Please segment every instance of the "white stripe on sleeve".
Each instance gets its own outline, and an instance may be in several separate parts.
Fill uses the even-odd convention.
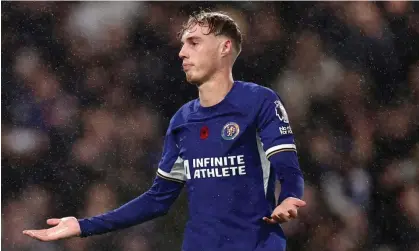
[[[267,156],[272,153],[279,150],[286,149],[292,149],[296,150],[296,145],[294,144],[282,144],[280,145],[274,146],[266,150],[266,154]]]

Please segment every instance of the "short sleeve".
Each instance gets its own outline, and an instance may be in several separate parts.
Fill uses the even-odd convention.
[[[296,147],[292,130],[287,112],[281,99],[275,92],[265,87],[260,94],[260,108],[257,115],[257,121],[258,133],[262,143],[265,152],[268,159],[274,154],[285,151],[296,151]]]
[[[179,148],[176,142],[176,138],[174,134],[173,127],[173,118],[170,123],[167,131],[165,137],[163,150],[162,157],[159,163],[157,174],[160,177],[169,180],[180,182],[185,182],[186,178],[183,159],[179,155]]]

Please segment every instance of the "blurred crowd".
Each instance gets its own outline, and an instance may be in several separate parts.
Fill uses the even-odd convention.
[[[243,51],[234,68],[234,79],[254,82],[275,89],[285,102],[298,145],[300,162],[306,181],[304,198],[309,205],[301,211],[299,220],[282,225],[289,238],[288,250],[364,251],[419,251],[419,3],[394,0],[389,2],[206,2],[2,2],[2,96],[1,146],[2,176],[2,251],[123,251],[180,250],[187,213],[186,197],[183,193],[167,216],[118,232],[82,239],[78,238],[52,243],[37,242],[21,234],[22,229],[46,227],[46,218],[72,215],[80,218],[95,215],[113,209],[146,191],[152,184],[160,157],[164,134],[170,118],[182,104],[197,97],[196,87],[186,84],[178,55],[180,47],[177,32],[190,13],[202,9],[223,10],[237,20],[244,35]]]

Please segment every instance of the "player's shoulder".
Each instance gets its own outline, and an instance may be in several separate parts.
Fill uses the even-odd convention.
[[[188,116],[196,110],[196,99],[195,99],[186,103],[180,107],[172,117],[170,121],[170,125],[173,129],[174,128],[185,123],[187,120]]]
[[[254,99],[254,101],[260,101],[267,98],[270,99],[275,99],[279,98],[279,97],[278,93],[273,90],[272,89],[256,83],[251,82],[237,81],[237,84],[239,84],[242,94],[241,96],[245,96],[251,99]]]

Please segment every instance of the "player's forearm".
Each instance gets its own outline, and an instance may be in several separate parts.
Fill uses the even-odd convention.
[[[183,184],[172,181],[165,180],[157,176],[156,179],[150,190],[133,200],[125,204],[119,208],[101,215],[89,218],[79,220],[81,231],[81,237],[84,237],[101,234],[130,227],[166,214],[171,206],[178,196],[183,186]]]
[[[281,182],[281,192],[279,196],[278,203],[280,203],[284,200],[289,197],[293,197],[301,199],[303,195],[304,189],[304,181],[302,173],[299,167],[298,158],[296,152],[290,151],[285,151],[276,154],[270,157],[270,161],[272,164],[278,177]]]

